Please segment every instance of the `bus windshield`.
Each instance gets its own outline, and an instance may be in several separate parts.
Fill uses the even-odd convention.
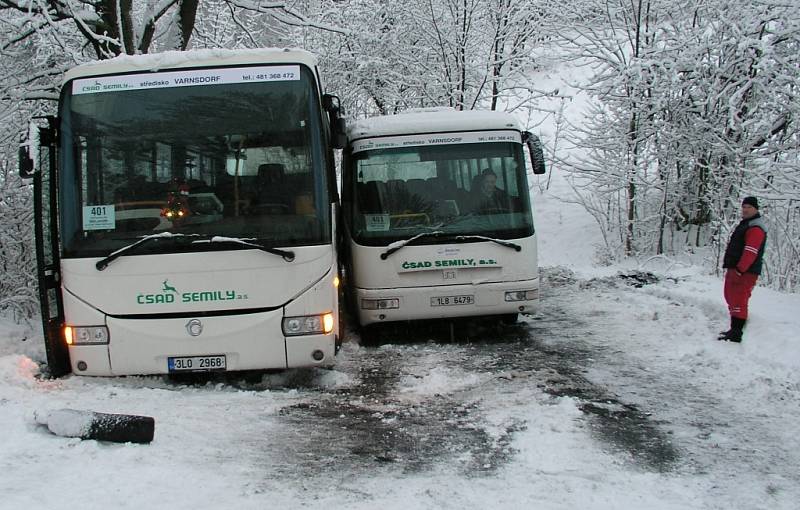
[[[352,236],[360,244],[375,246],[384,245],[426,232],[436,231],[456,235],[478,235],[503,239],[522,238],[533,234],[533,225],[524,158],[521,144],[508,142],[481,142],[428,146],[415,146],[361,151],[352,155],[349,164],[354,187],[351,191],[353,204],[350,214]],[[435,243],[437,238],[431,237],[427,242]]]
[[[73,80],[65,86],[61,102],[60,209],[64,257],[104,256],[145,236],[163,232],[248,239],[266,247],[330,244],[330,189],[326,170],[321,108],[313,74],[303,65],[264,66],[172,71]],[[204,250],[231,249],[231,243],[150,243],[136,253],[150,253],[154,250]],[[216,72],[224,79],[199,77],[202,71],[207,76]],[[239,79],[225,78],[238,72]]]

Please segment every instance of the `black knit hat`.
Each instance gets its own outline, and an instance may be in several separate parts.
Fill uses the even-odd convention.
[[[747,204],[757,209],[759,209],[757,198],[753,196],[748,196],[743,199],[742,204],[743,205]]]

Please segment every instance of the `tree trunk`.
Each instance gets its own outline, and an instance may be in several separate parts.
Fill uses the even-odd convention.
[[[181,0],[179,7],[179,24],[181,40],[179,49],[182,51],[187,49],[193,32],[199,0]]]
[[[629,128],[628,136],[631,144],[630,165],[627,175],[627,220],[625,242],[625,253],[628,257],[633,254],[634,232],[636,185],[635,180],[638,163],[638,131],[636,107],[636,103],[634,102]]]

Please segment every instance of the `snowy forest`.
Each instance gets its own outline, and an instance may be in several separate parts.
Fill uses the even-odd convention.
[[[757,195],[770,232],[761,284],[792,293],[800,289],[800,14],[798,0],[577,0],[569,3],[546,0],[300,0],[296,2],[245,0],[0,0],[0,264],[0,310],[20,318],[33,316],[38,311],[30,183],[17,175],[17,148],[32,116],[54,114],[63,72],[78,64],[119,55],[208,48],[301,47],[318,55],[326,90],[339,96],[347,117],[351,119],[427,106],[448,106],[458,109],[496,109],[514,112],[531,131],[541,133],[551,171],[569,175],[575,199],[592,214],[605,242],[598,250],[598,262],[700,252],[710,272],[716,271],[729,234],[738,221],[741,197]],[[584,78],[567,92],[540,87],[534,78],[539,71],[564,65],[582,69]],[[576,90],[590,99],[584,123],[574,126],[563,113],[572,105]],[[548,175],[532,183],[531,194],[548,187]]]

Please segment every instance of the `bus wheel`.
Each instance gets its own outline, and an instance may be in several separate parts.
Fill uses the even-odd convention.
[[[499,317],[500,321],[501,324],[505,324],[510,325],[516,324],[518,322],[519,314],[517,313],[514,313],[510,314],[506,314],[502,315]]]
[[[359,331],[360,337],[360,345],[365,346],[374,346],[380,343],[381,334],[380,329],[380,325],[372,324],[374,325],[361,326]]]
[[[59,378],[71,373],[71,366],[69,352],[66,344],[62,339],[62,324],[54,320],[49,320],[45,322],[44,335],[47,365],[47,372],[51,378]]]

